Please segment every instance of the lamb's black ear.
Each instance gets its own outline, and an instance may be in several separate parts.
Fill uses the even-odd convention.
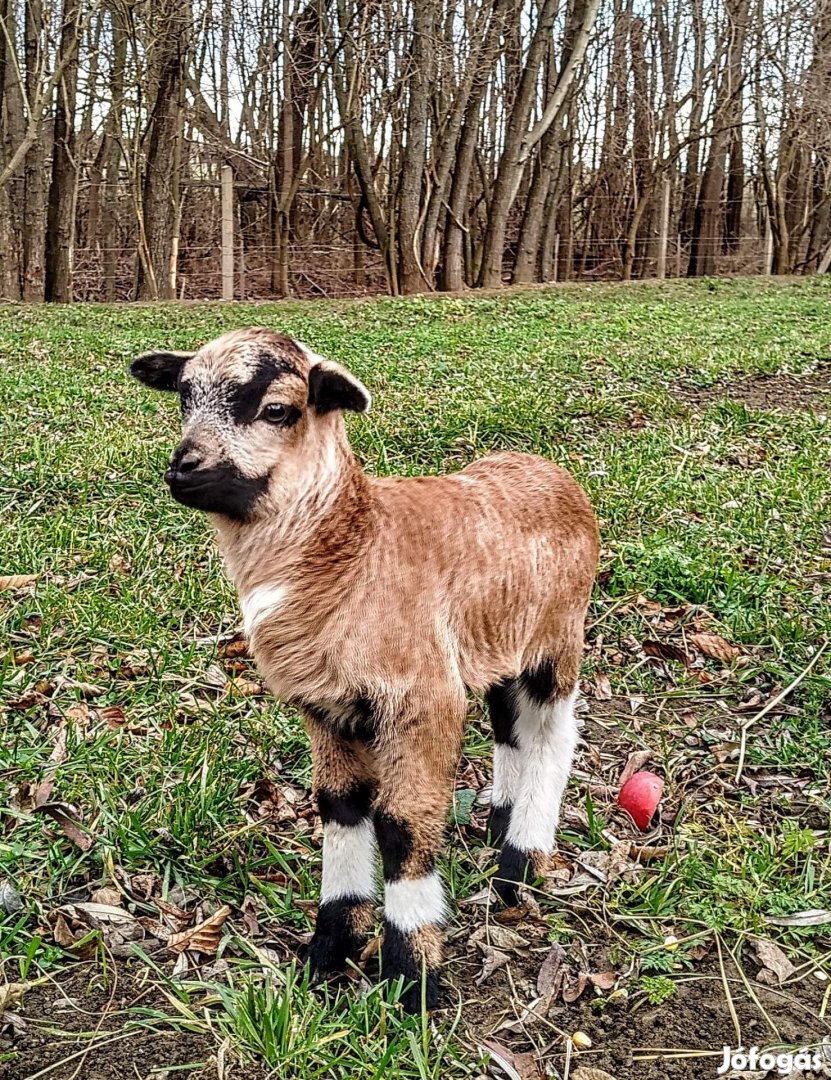
[[[350,410],[361,413],[367,412],[371,404],[371,395],[365,386],[345,368],[331,361],[320,359],[310,367],[308,403],[320,414],[336,410]]]
[[[178,387],[179,377],[186,361],[192,357],[194,353],[163,351],[158,352],[148,352],[141,355],[132,362],[129,369],[131,375],[143,383],[157,390],[170,391],[176,391]]]

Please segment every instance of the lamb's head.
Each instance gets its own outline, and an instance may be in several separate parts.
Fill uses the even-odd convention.
[[[183,439],[172,455],[165,478],[175,499],[190,507],[240,520],[247,520],[280,510],[286,501],[313,493],[335,470],[344,447],[341,410],[365,411],[370,407],[370,394],[348,370],[319,356],[295,340],[270,330],[254,328],[230,332],[192,353],[162,351],[145,353],[132,363],[130,373],[151,388],[180,393]]]

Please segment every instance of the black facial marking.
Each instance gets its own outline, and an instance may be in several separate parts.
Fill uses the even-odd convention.
[[[354,826],[359,824],[369,815],[373,794],[372,787],[366,783],[360,783],[343,794],[336,794],[324,788],[319,789],[317,793],[317,799],[320,815],[324,824],[332,822],[347,826]]]
[[[523,686],[529,696],[538,704],[546,704],[552,700],[556,683],[556,674],[553,662],[548,658],[533,669],[527,669],[520,677]]]
[[[385,881],[395,881],[401,877],[403,866],[412,852],[413,842],[411,830],[406,823],[382,811],[376,810],[374,816],[374,825],[382,859],[384,877]]]
[[[140,381],[154,389],[166,391],[177,391],[179,378],[183,367],[192,354],[161,351],[145,353],[133,360],[129,369],[131,375]]]
[[[252,424],[260,414],[264,394],[275,380],[281,376],[289,373],[299,375],[298,369],[291,361],[262,350],[257,354],[254,372],[246,382],[228,386],[228,405],[231,416],[235,423],[242,425]],[[289,423],[282,426],[292,426],[300,416],[300,410],[290,406],[292,413]]]
[[[497,806],[493,805],[490,810],[487,827],[490,842],[491,846],[497,846],[503,842],[508,830],[510,823],[511,809],[511,805]]]
[[[486,698],[493,728],[495,742],[499,744],[516,747],[517,743],[514,728],[514,724],[516,713],[516,689],[517,679],[506,679],[492,686],[486,693]]]
[[[439,971],[427,969],[423,972],[421,963],[414,953],[408,935],[401,931],[394,923],[387,921],[384,926],[384,936],[381,951],[381,979],[392,981],[401,978],[409,985],[404,991],[400,999],[405,1010],[410,1013],[420,1013],[423,999],[428,1010],[435,1008],[439,1002]],[[422,996],[422,979],[424,979],[424,993]]]
[[[313,974],[327,974],[344,969],[347,959],[357,957],[365,942],[366,935],[355,930],[355,915],[357,909],[361,909],[370,901],[353,895],[323,902],[320,906],[312,941],[301,952],[301,958],[308,963]]]
[[[168,473],[166,477],[172,496],[183,505],[209,513],[216,513],[238,520],[246,520],[250,517],[256,503],[268,486],[268,476],[250,478],[244,476],[233,464],[226,464],[207,469],[199,469],[188,474]]]
[[[309,372],[309,403],[320,414],[336,410],[350,410],[358,412],[365,412],[369,404],[366,393],[349,378],[337,370],[322,364],[315,364]]]
[[[535,873],[527,853],[521,851],[508,841],[503,847],[500,853],[497,872],[493,881],[494,890],[502,902],[509,906],[515,906],[518,901],[518,886],[523,882],[534,879]]]
[[[190,380],[180,379],[178,386],[180,397],[180,403],[183,414],[189,408],[192,400],[193,392],[193,386]]]

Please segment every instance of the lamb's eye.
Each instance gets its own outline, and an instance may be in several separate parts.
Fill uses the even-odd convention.
[[[262,415],[264,419],[273,424],[282,424],[287,420],[289,413],[288,406],[277,403],[272,403],[265,406]]]

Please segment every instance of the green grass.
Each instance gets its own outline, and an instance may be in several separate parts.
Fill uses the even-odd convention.
[[[831,558],[822,541],[828,526],[831,425],[818,410],[758,411],[729,400],[692,408],[688,392],[760,374],[809,372],[831,349],[831,281],[808,279],[783,283],[732,280],[632,287],[584,286],[483,298],[233,305],[5,308],[0,314],[0,469],[0,574],[40,574],[33,592],[0,594],[0,695],[8,703],[61,674],[103,688],[90,707],[121,706],[138,734],[93,720],[86,729],[69,724],[65,761],[50,768],[57,718],[78,695],[59,689],[51,707],[7,708],[0,748],[0,880],[7,875],[28,900],[23,916],[0,916],[0,953],[7,978],[61,969],[65,956],[43,933],[40,917],[75,888],[106,883],[116,866],[131,874],[152,872],[213,902],[261,898],[264,929],[303,931],[309,924],[300,901],[315,898],[319,851],[308,832],[249,819],[240,787],[266,775],[307,787],[309,757],[297,715],[271,701],[231,694],[220,701],[208,678],[217,636],[238,627],[237,609],[204,520],[167,499],[160,478],[177,434],[177,402],[132,383],[125,366],[136,353],[155,346],[191,348],[231,327],[262,323],[296,336],[355,371],[375,394],[372,414],[349,422],[355,449],[370,472],[412,474],[452,470],[493,449],[540,451],[570,469],[589,491],[600,518],[604,553],[585,677],[607,672],[618,701],[635,696],[668,704],[651,728],[624,707],[615,723],[626,746],[651,746],[679,803],[670,854],[646,874],[611,890],[608,912],[637,953],[683,923],[740,935],[763,926],[764,917],[831,905],[828,840],[829,662],[824,656],[781,712],[750,730],[749,767],[806,782],[803,796],[744,788],[700,803],[679,715],[684,709],[727,710],[720,735],[703,734],[702,768],[715,768],[708,746],[735,741],[739,721],[730,710],[753,687],[765,694],[797,677],[831,629]],[[318,1075],[291,1070],[298,1029],[315,1034],[323,1075],[368,1076],[381,1060],[390,1076],[463,1076],[476,1071],[477,1055],[449,1027],[441,1037],[387,1008],[380,996],[311,998],[291,974],[279,988],[242,967],[232,969],[210,1022],[243,1051],[266,1059],[281,1076]],[[715,630],[749,650],[745,665],[711,687],[632,659],[627,643],[654,635],[641,608],[624,602],[639,595],[668,606],[683,603],[707,608]],[[24,785],[37,783],[54,773],[53,798],[79,807],[94,844],[86,853],[14,802]],[[475,842],[455,824],[446,873],[457,900],[484,885]],[[577,847],[604,848],[605,808],[589,804],[589,831],[566,836]],[[824,929],[783,931],[782,939],[797,951],[819,949]],[[541,900],[554,934],[568,933],[561,902]],[[812,830],[793,824],[811,796]],[[145,666],[134,679],[121,675],[125,656]],[[474,727],[468,751],[480,757],[488,746]],[[16,666],[14,653],[29,650],[34,661]]]

